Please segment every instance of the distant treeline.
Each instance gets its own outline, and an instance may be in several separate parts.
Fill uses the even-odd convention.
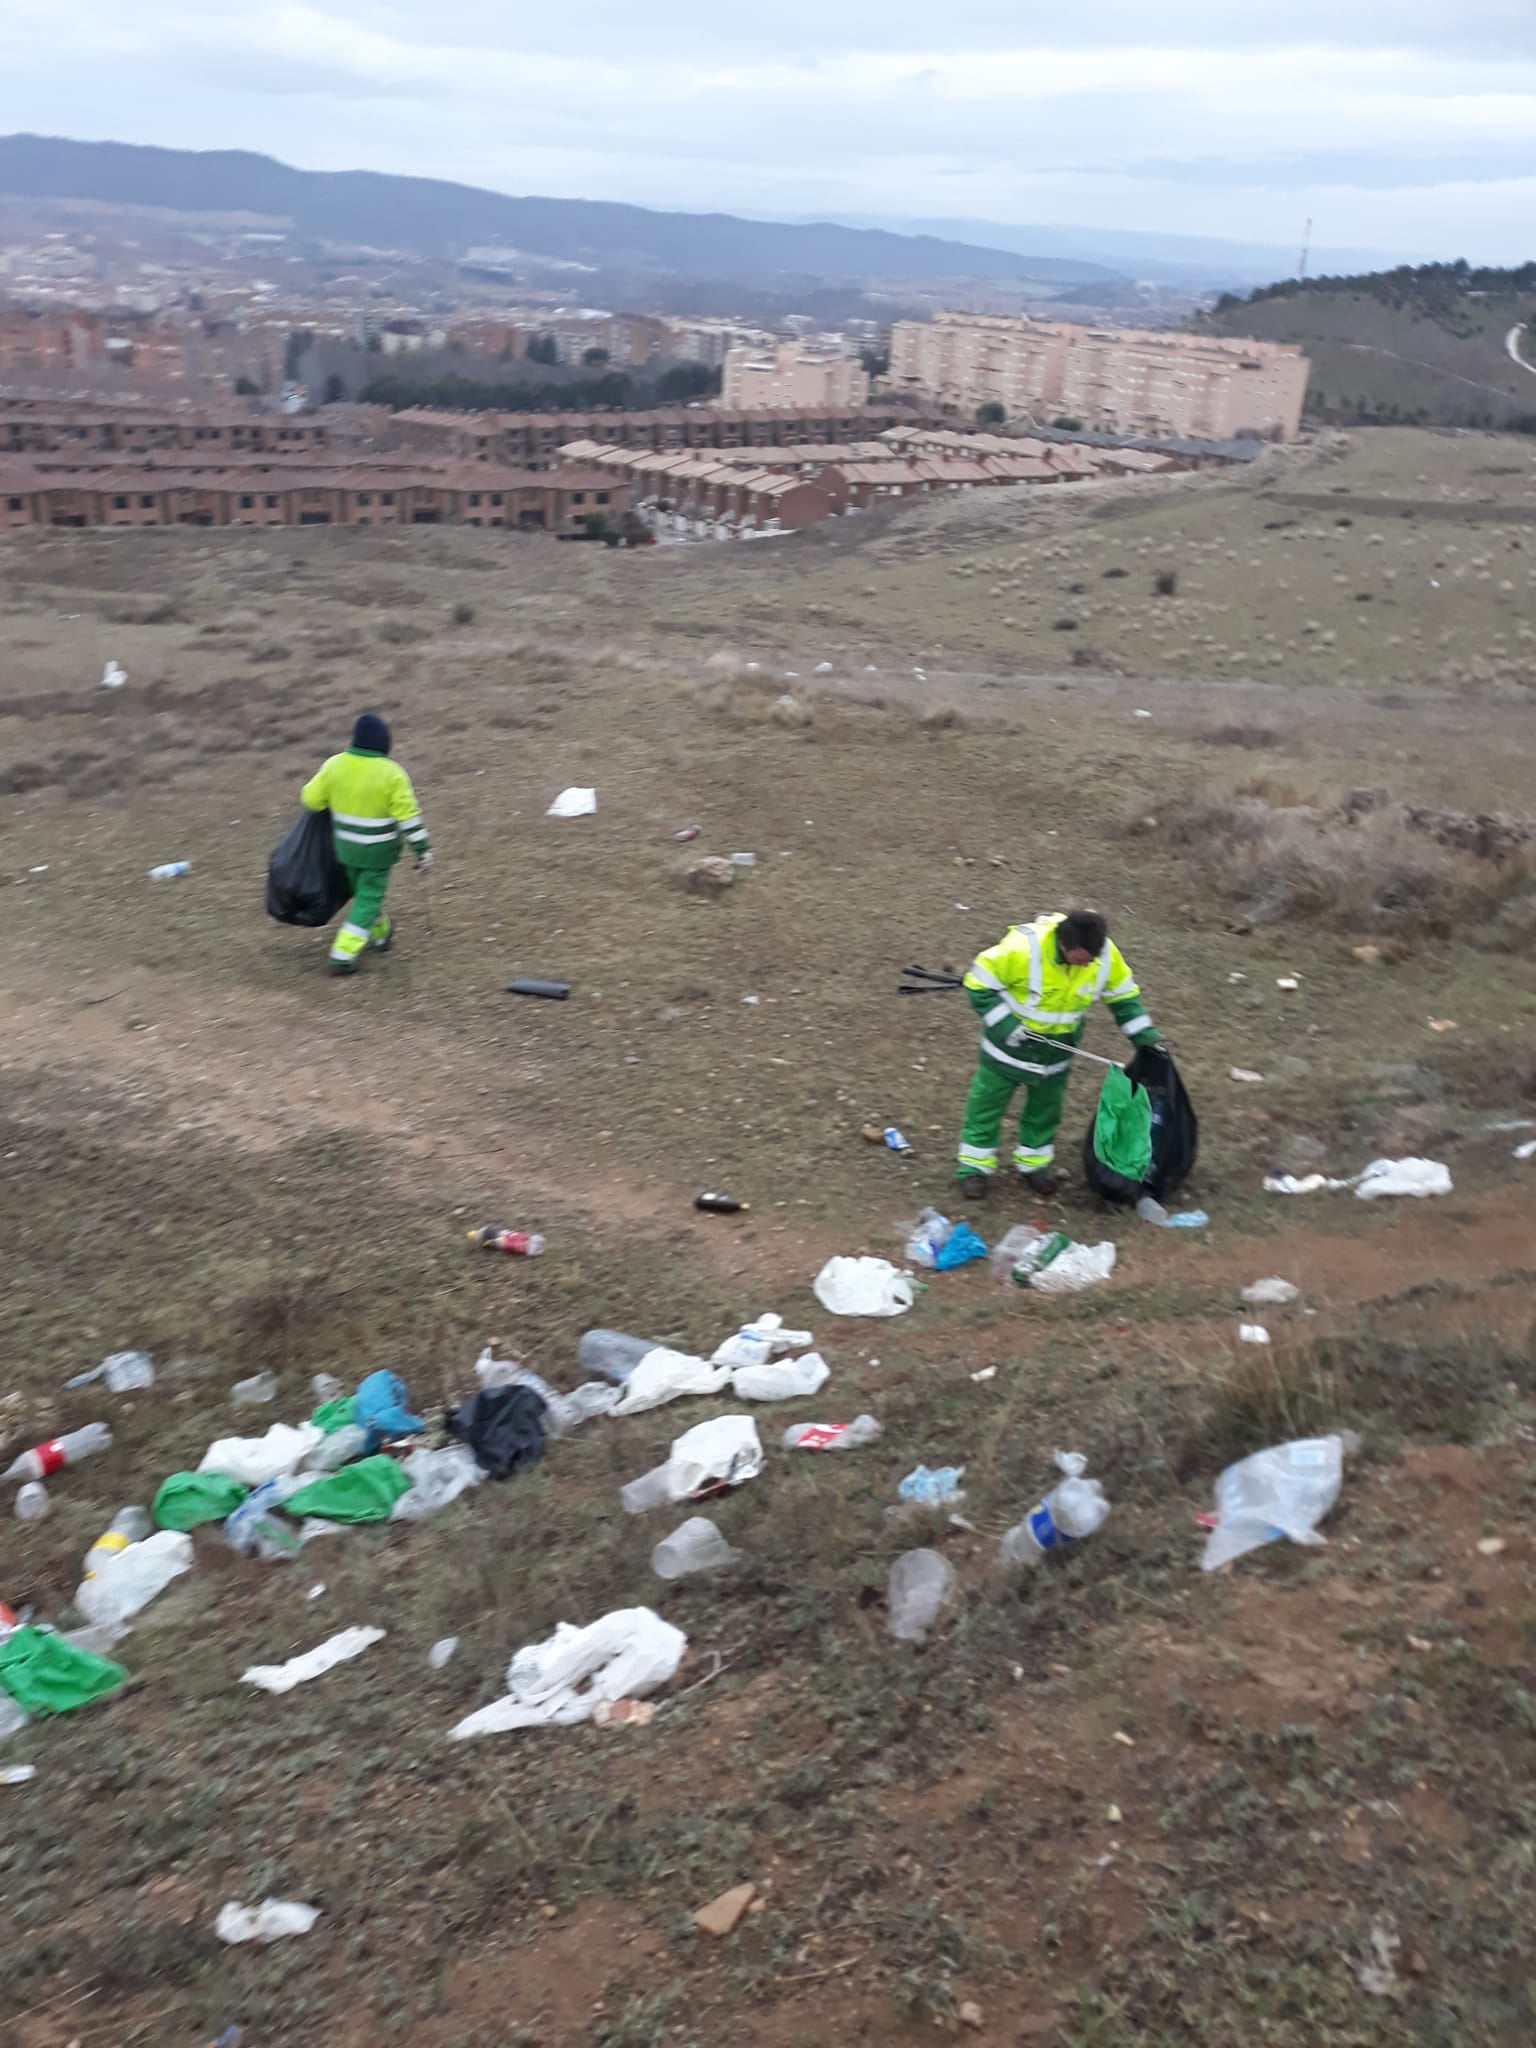
[[[399,370],[372,378],[357,395],[362,402],[387,406],[393,411],[413,407],[516,412],[578,412],[605,409],[635,410],[677,404],[719,392],[720,372],[700,363],[683,361],[653,377],[612,370],[562,381],[470,378],[456,373],[433,376]]]
[[[1509,268],[1470,265],[1464,258],[1455,262],[1399,266],[1391,270],[1351,275],[1286,280],[1255,289],[1246,296],[1224,293],[1214,308],[1218,314],[1275,299],[1314,296],[1369,296],[1394,309],[1414,313],[1456,331],[1467,316],[1466,298],[1472,294],[1506,297],[1536,292],[1536,261]]]

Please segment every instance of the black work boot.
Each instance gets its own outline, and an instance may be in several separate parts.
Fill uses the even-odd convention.
[[[1057,1192],[1062,1184],[1062,1176],[1048,1167],[1032,1171],[1021,1171],[1018,1176],[1022,1184],[1033,1192],[1043,1197],[1047,1197]]]
[[[985,1201],[989,1191],[990,1176],[983,1172],[963,1174],[957,1177],[957,1184],[963,1199],[975,1202]]]

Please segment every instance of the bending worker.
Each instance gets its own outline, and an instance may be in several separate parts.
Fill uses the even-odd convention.
[[[391,870],[399,858],[402,841],[414,848],[417,871],[429,870],[432,860],[428,837],[408,774],[389,758],[392,734],[382,716],[365,712],[356,720],[349,748],[327,759],[301,792],[301,802],[310,811],[330,810],[335,854],[346,872],[352,891],[347,917],[337,931],[330,953],[331,972],[340,975],[356,974],[365,948],[386,952],[392,942],[393,928],[384,906]]]
[[[1048,915],[1010,930],[1001,942],[979,955],[963,982],[983,1026],[978,1065],[967,1099],[958,1156],[960,1188],[967,1198],[982,1200],[999,1163],[999,1135],[1010,1100],[1021,1083],[1028,1090],[1020,1115],[1014,1165],[1025,1183],[1040,1194],[1050,1194],[1060,1181],[1050,1168],[1073,1058],[1067,1048],[1077,1045],[1094,1002],[1103,997],[1124,1034],[1137,1045],[1161,1042],[1124,958],[1108,938],[1105,918],[1089,910]]]

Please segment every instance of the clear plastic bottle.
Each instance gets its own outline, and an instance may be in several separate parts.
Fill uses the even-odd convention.
[[[38,1445],[20,1455],[0,1476],[0,1482],[44,1479],[63,1468],[76,1464],[86,1457],[111,1448],[112,1430],[105,1422],[94,1422]]]
[[[40,1481],[30,1480],[21,1486],[16,1495],[14,1511],[17,1519],[26,1522],[38,1521],[45,1518],[50,1513],[51,1503],[46,1489]]]
[[[191,862],[183,860],[158,865],[149,871],[149,879],[160,880],[178,878],[186,875],[190,872]]]
[[[265,1559],[294,1559],[302,1547],[303,1537],[298,1526],[273,1512],[289,1494],[309,1482],[304,1475],[286,1475],[257,1486],[223,1523],[226,1544],[239,1555],[255,1555]]]
[[[811,1450],[832,1450],[858,1447],[876,1441],[882,1433],[880,1423],[870,1414],[861,1414],[847,1424],[827,1424],[804,1422],[791,1425],[785,1432],[782,1441],[785,1448],[803,1448]]]
[[[153,1522],[149,1512],[141,1506],[128,1506],[118,1512],[108,1529],[100,1535],[85,1556],[83,1571],[84,1578],[91,1578],[100,1567],[132,1544],[142,1541],[152,1532]]]
[[[1025,1519],[1006,1532],[999,1543],[1000,1562],[1012,1565],[1035,1563],[1047,1550],[1060,1549],[1096,1531],[1106,1520],[1111,1508],[1099,1481],[1085,1478],[1086,1459],[1075,1453],[1057,1453],[1056,1463],[1066,1476]]]
[[[930,1206],[920,1210],[904,1249],[904,1255],[910,1263],[925,1269],[933,1269],[937,1255],[954,1231],[955,1225],[940,1212]]]
[[[467,1232],[468,1240],[479,1247],[498,1250],[509,1255],[536,1257],[542,1255],[546,1246],[546,1239],[543,1234],[522,1232],[491,1226],[487,1226]]]
[[[230,1399],[234,1405],[264,1405],[274,1400],[278,1391],[278,1381],[275,1372],[267,1370],[235,1383],[230,1389]]]
[[[931,1549],[917,1549],[902,1554],[892,1563],[888,1581],[888,1625],[890,1633],[899,1640],[921,1642],[953,1595],[956,1580],[953,1568],[940,1553]]]
[[[654,1340],[643,1339],[609,1329],[599,1328],[586,1331],[579,1341],[577,1358],[579,1366],[585,1371],[622,1384],[643,1358],[658,1347]]]
[[[319,1406],[341,1398],[345,1392],[343,1382],[332,1374],[322,1372],[314,1375],[311,1382],[313,1397]]]
[[[628,1483],[621,1489],[620,1502],[628,1514],[637,1514],[670,1502],[672,1498],[669,1482],[670,1462],[665,1462]]]

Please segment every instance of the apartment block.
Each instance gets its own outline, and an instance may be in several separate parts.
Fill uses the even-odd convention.
[[[989,403],[1001,405],[1007,418],[1069,416],[1112,431],[1226,440],[1240,435],[1289,441],[1299,429],[1310,364],[1295,346],[1246,338],[1089,327],[983,315],[944,313],[929,321],[899,321],[892,329],[890,380],[896,388],[968,414]]]
[[[726,409],[760,410],[826,406],[853,407],[865,405],[869,394],[869,376],[857,359],[844,354],[809,348],[802,342],[792,340],[767,351],[748,346],[729,348],[725,354],[720,405]]]

